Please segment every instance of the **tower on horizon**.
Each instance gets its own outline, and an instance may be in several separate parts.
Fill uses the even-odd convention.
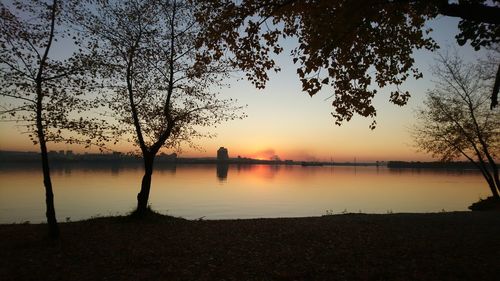
[[[224,147],[220,147],[217,152],[217,160],[219,161],[224,160],[228,160],[229,158],[228,153],[228,149]]]

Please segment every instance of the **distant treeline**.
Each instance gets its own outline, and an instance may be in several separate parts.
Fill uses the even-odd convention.
[[[75,154],[71,151],[51,151],[49,154],[49,161],[53,164],[85,163],[95,165],[124,164],[128,164],[143,163],[143,160],[135,155],[131,155],[120,153],[95,153]],[[156,163],[175,164],[218,164],[222,165],[235,164],[267,164],[276,165],[280,164],[293,165],[300,165],[300,162],[295,162],[291,160],[264,160],[241,157],[221,160],[212,157],[198,158],[179,158],[176,153],[168,154],[161,153],[156,158]],[[10,165],[16,163],[24,164],[31,163],[39,164],[40,158],[40,153],[36,152],[2,151],[0,151],[0,165]]]
[[[386,164],[388,168],[415,168],[438,169],[478,169],[473,163],[467,162],[422,162],[418,161],[416,162],[394,161],[390,161]]]

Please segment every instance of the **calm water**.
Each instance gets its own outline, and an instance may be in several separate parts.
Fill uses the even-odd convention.
[[[488,196],[489,192],[479,173],[474,171],[397,170],[382,167],[333,167],[271,166],[263,165],[218,167],[214,165],[179,165],[175,167],[160,167],[154,172],[150,201],[153,208],[160,212],[191,219],[203,218],[208,219],[309,216],[320,216],[330,209],[333,213],[352,212],[376,213],[399,212],[430,212],[467,210],[468,205],[479,198]],[[78,167],[60,167],[52,171],[57,216],[60,221],[75,220],[104,215],[124,214],[134,208],[142,174],[141,166],[92,168]],[[41,174],[36,166],[31,168],[0,168],[0,223],[23,222],[44,222],[44,193]]]

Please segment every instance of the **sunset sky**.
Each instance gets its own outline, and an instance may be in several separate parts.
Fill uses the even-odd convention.
[[[206,130],[217,134],[216,138],[195,140],[196,144],[204,149],[200,151],[185,147],[180,153],[181,157],[208,156],[215,156],[217,149],[221,146],[228,148],[230,157],[239,156],[266,159],[276,155],[283,159],[304,160],[353,161],[355,157],[358,162],[367,161],[408,160],[431,160],[430,155],[415,151],[409,132],[413,119],[415,109],[421,105],[426,90],[432,87],[432,79],[429,69],[436,54],[426,51],[415,52],[416,64],[424,74],[424,79],[407,81],[401,88],[410,91],[412,97],[407,106],[399,107],[388,102],[391,88],[381,89],[374,103],[377,110],[377,128],[373,131],[368,128],[372,120],[357,116],[340,126],[336,126],[331,115],[331,88],[324,88],[322,92],[311,98],[301,90],[301,85],[296,74],[296,67],[291,62],[289,51],[294,45],[294,41],[285,41],[285,51],[276,60],[282,71],[276,74],[272,73],[265,90],[256,90],[247,80],[237,78],[245,76],[239,72],[230,82],[231,87],[222,89],[221,95],[238,99],[241,105],[249,105],[245,110],[248,118],[221,124],[216,128],[206,128]],[[458,19],[440,17],[428,24],[435,31],[431,34],[441,47],[441,51],[456,47],[460,55],[473,60],[485,53],[475,52],[468,46],[458,47],[454,38],[458,32],[457,27]],[[14,122],[0,122],[0,150],[38,151],[38,147],[33,145],[22,131]],[[49,150],[70,149],[80,153],[85,151],[79,148],[63,144],[49,144]],[[131,143],[120,143],[115,149],[124,152],[132,150]]]

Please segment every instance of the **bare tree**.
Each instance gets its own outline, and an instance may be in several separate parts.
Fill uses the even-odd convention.
[[[140,149],[144,163],[144,173],[140,191],[137,197],[137,213],[142,215],[147,209],[155,157],[162,147],[178,147],[183,142],[189,142],[194,138],[212,135],[200,131],[201,127],[211,126],[226,120],[242,117],[233,100],[219,99],[217,93],[213,92],[227,73],[228,69],[223,62],[204,64],[196,63],[195,41],[199,32],[199,27],[193,16],[193,4],[186,1],[152,0],[128,0],[126,1],[88,1],[82,5],[85,12],[75,17],[85,29],[89,36],[94,54],[96,73],[108,91],[103,98],[113,111],[121,129],[115,132],[117,136],[130,136],[130,140]]]
[[[46,216],[51,237],[57,238],[59,233],[54,204],[54,196],[50,174],[49,161],[47,150],[47,141],[90,144],[92,138],[97,137],[97,125],[91,121],[94,119],[77,114],[86,110],[90,104],[80,96],[89,87],[89,81],[83,76],[85,56],[75,46],[76,37],[70,38],[68,29],[63,16],[65,9],[64,4],[57,0],[49,1],[13,1],[9,7],[0,2],[0,26],[1,30],[0,41],[0,85],[1,107],[0,111],[3,121],[10,121],[19,122],[26,130],[34,144],[38,144],[41,154],[43,177],[46,196]],[[66,40],[65,46],[76,51],[66,57],[54,53],[54,46],[58,40],[62,41]],[[87,134],[90,139],[84,139],[73,133],[67,135],[69,131]]]
[[[422,150],[431,153],[445,161],[463,157],[472,162],[480,170],[490,189],[494,198],[499,200],[500,184],[498,168],[495,159],[500,154],[500,112],[497,108],[490,111],[489,102],[496,71],[494,67],[485,67],[480,64],[468,64],[456,55],[440,55],[437,63],[432,72],[437,79],[434,89],[428,91],[423,107],[417,111],[417,122],[413,129],[413,134],[416,146]]]

